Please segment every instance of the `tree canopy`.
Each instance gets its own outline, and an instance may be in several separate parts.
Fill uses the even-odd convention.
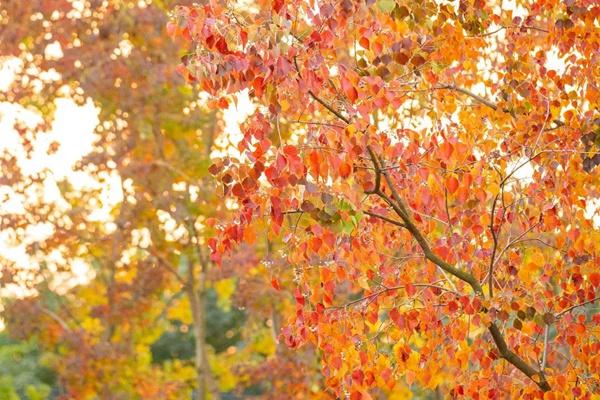
[[[248,8],[234,2],[215,2],[177,9],[169,31],[193,43],[193,51],[183,59],[182,75],[211,95],[215,108],[226,108],[244,90],[258,106],[243,126],[238,155],[226,155],[209,168],[237,209],[236,218],[219,226],[218,236],[209,243],[214,261],[243,241],[256,221],[268,219],[273,237],[282,237],[287,268],[294,270],[296,311],[281,332],[291,348],[311,343],[320,351],[326,386],[335,396],[359,399],[393,393],[400,382],[441,391],[446,395],[531,398],[547,392],[577,396],[600,391],[598,371],[598,315],[593,306],[599,295],[598,173],[600,126],[598,107],[598,3],[591,1],[520,1],[510,4],[482,0],[453,2],[373,0],[324,2],[275,0],[258,1]]]

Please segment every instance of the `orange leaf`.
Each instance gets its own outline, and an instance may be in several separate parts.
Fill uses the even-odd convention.
[[[271,284],[274,289],[278,291],[280,291],[281,287],[279,282],[274,276],[271,280]]]
[[[445,183],[446,187],[451,194],[455,193],[459,186],[459,182],[457,178],[453,175],[451,175],[446,178],[446,182]]]
[[[597,287],[599,287],[600,285],[600,273],[593,273],[589,275],[590,283],[591,281],[592,286]]]
[[[453,152],[454,148],[449,142],[444,142],[439,146],[441,156],[444,161],[448,161],[450,158]]]

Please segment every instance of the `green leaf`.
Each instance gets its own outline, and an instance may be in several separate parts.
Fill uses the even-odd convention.
[[[358,226],[360,222],[363,218],[364,216],[363,212],[358,211],[354,216],[353,214],[352,219],[356,226],[358,227]]]
[[[342,220],[341,223],[341,232],[343,232],[345,234],[350,234],[354,230],[355,226],[352,220]]]
[[[378,0],[377,3],[378,8],[383,12],[388,13],[390,13],[396,7],[396,3],[395,0]]]

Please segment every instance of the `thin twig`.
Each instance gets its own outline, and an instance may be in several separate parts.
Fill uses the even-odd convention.
[[[338,118],[347,124],[350,124],[350,119],[344,116],[336,110],[329,104],[314,94],[313,90],[308,90],[308,94],[316,101]],[[299,76],[301,77],[301,72],[297,62],[297,57],[294,57],[294,62],[295,68]]]
[[[298,120],[294,120],[296,121],[290,121],[290,123],[299,124],[314,125],[327,126],[334,127],[342,129],[346,128],[345,127],[337,124],[332,123],[320,122],[304,121]]]
[[[57,322],[58,322],[65,331],[69,332],[72,330],[71,329],[65,320],[51,310],[47,309],[47,308],[40,305],[38,307],[40,310],[48,315]]]
[[[479,102],[494,110],[498,110],[498,106],[495,103],[468,90],[454,85],[443,85],[445,86],[440,86],[435,89],[444,89],[453,90],[465,94]]]
[[[143,248],[139,247],[143,250],[147,251],[159,261],[159,265],[163,267],[173,275],[179,282],[183,287],[187,287],[188,283],[183,279],[171,264],[171,263],[164,258],[160,253],[151,247],[149,248]]]
[[[528,26],[524,25],[520,26],[516,25],[512,25],[510,26],[501,26],[497,29],[489,32],[476,35],[467,36],[467,38],[478,38],[490,36],[495,34],[503,30],[508,29],[520,29],[533,30],[545,33],[548,33],[549,31],[545,29],[533,26]]]
[[[548,337],[549,325],[547,324],[545,325],[544,334],[544,341],[542,358],[541,367],[540,366],[541,371],[544,371],[546,367],[547,357],[548,341]]]
[[[600,296],[599,296],[590,300],[577,304],[566,309],[556,314],[555,317],[556,319],[560,319],[563,315],[571,311],[576,308],[592,303],[598,300],[600,300]]]
[[[499,236],[496,230],[494,223],[495,213],[496,207],[500,193],[500,190],[495,196],[492,204],[491,211],[491,215],[489,227],[492,237],[493,241],[492,254],[491,254],[488,272],[488,293],[490,298],[494,297],[493,296],[493,277],[495,261],[496,253],[497,252]],[[501,181],[504,182],[500,173],[499,171]],[[504,186],[503,182],[501,187],[503,188]],[[501,229],[501,227],[498,228]]]
[[[406,289],[406,286],[397,286],[393,287],[388,287],[355,300],[349,302],[343,305],[339,306],[335,306],[327,307],[326,310],[344,309],[356,304],[375,298],[378,296],[388,292],[391,292],[403,289]],[[438,289],[446,292],[451,293],[460,298],[460,293],[450,289],[441,286],[430,284],[412,284],[411,286],[418,288],[421,287],[425,288]]]
[[[444,188],[445,204],[445,209],[447,220],[447,224],[452,230],[453,228],[451,221],[449,210],[448,191],[447,188]]]
[[[404,228],[406,228],[406,226],[402,223],[379,214],[368,211],[363,211],[364,213],[368,215],[382,220],[397,226]]]

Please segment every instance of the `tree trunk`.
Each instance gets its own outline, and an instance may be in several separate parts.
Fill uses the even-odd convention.
[[[197,393],[196,400],[218,400],[220,397],[217,385],[213,379],[208,360],[208,355],[205,340],[205,308],[203,292],[204,280],[199,278],[199,288],[195,288],[192,280],[188,288],[187,292],[191,306],[194,326],[195,344],[195,365],[196,373]]]

